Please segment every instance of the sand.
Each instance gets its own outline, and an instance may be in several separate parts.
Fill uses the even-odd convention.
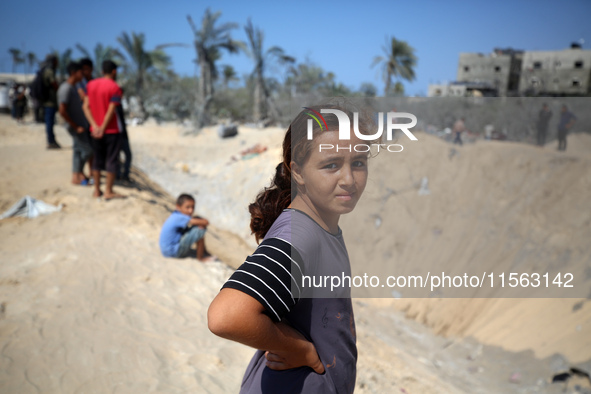
[[[0,212],[27,194],[52,204],[65,204],[63,211],[35,219],[12,218],[0,222],[0,393],[129,393],[236,392],[253,349],[217,338],[207,330],[205,315],[209,303],[232,271],[252,249],[254,241],[249,234],[247,206],[257,191],[267,183],[278,160],[282,131],[241,128],[238,137],[220,143],[213,128],[197,136],[185,136],[182,126],[149,124],[129,128],[137,168],[132,172],[133,186],[116,188],[129,198],[106,202],[91,198],[92,189],[68,184],[72,150],[45,151],[43,125],[16,126],[9,117],[0,117]],[[587,300],[486,300],[356,299],[354,303],[358,335],[359,357],[356,393],[560,392],[562,386],[548,384],[552,374],[577,363],[588,368],[590,312]],[[492,165],[507,176],[528,176],[521,173],[559,157],[550,147],[542,151],[525,145],[496,143],[466,147],[447,164],[450,146],[424,135],[429,152],[405,157],[390,178],[397,190],[410,186],[410,193],[397,195],[397,210],[381,209],[384,232],[394,234],[402,245],[394,245],[395,258],[405,259],[417,253],[424,262],[434,255],[452,256],[465,232],[486,231],[504,206],[491,213],[488,222],[480,223],[468,214],[484,208],[470,204],[469,191],[458,190],[473,185],[472,173]],[[573,178],[564,180],[575,192],[548,197],[567,203],[537,220],[550,232],[571,231],[564,237],[551,241],[555,253],[570,247],[569,264],[580,266],[588,249],[587,215],[578,208],[588,201],[589,135],[571,136],[568,157],[576,159],[556,164],[568,168],[551,180],[558,181],[574,171]],[[183,191],[197,194],[197,211],[213,223],[205,239],[209,249],[224,262],[202,264],[193,259],[163,259],[156,245],[160,228],[173,206],[172,196]],[[380,198],[381,183],[374,181],[356,218],[343,219],[342,228],[350,244],[357,228],[374,229],[375,198]],[[424,251],[413,239],[404,239],[398,226],[406,228],[418,240],[437,226],[450,245],[434,243]],[[270,150],[248,160],[231,161],[232,156],[257,143],[266,144]],[[496,185],[511,203],[519,200],[523,182],[502,183]],[[428,175],[432,192],[427,203],[410,194],[416,192],[414,182]],[[514,237],[521,245],[519,226],[511,233],[503,226],[493,227],[500,235],[491,239],[498,245]],[[483,266],[497,262],[499,255],[470,255],[478,247],[467,245],[465,262],[476,257]],[[454,178],[461,184],[448,195],[432,199]],[[525,206],[513,213],[517,223],[534,214]],[[540,247],[549,242],[544,233],[532,235],[532,246]],[[71,138],[58,126],[57,138],[66,147]],[[461,161],[464,175],[452,174],[449,168]],[[534,180],[542,195],[550,180]],[[479,188],[476,195],[498,197],[493,191]],[[449,221],[463,214],[467,217],[454,226]],[[540,197],[543,213],[552,204]],[[467,211],[452,207],[455,200]]]

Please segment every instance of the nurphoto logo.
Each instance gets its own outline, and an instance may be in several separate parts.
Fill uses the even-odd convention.
[[[351,139],[351,123],[347,114],[342,111],[335,109],[321,109],[319,112],[307,107],[303,107],[310,112],[306,113],[313,119],[308,119],[307,126],[307,140],[313,140],[313,121],[316,121],[322,131],[327,131],[327,124],[322,114],[332,114],[337,117],[339,125],[339,140],[346,141]],[[394,130],[400,130],[412,141],[417,141],[417,138],[408,130],[417,125],[417,120],[416,116],[410,113],[400,112],[388,112],[386,115],[386,141],[393,141]],[[388,152],[394,153],[403,151],[403,146],[399,144],[372,143],[368,144],[345,145],[319,144],[319,152],[331,150],[342,151],[368,152],[373,147],[377,147],[378,152],[385,147]],[[356,137],[364,141],[379,141],[382,137],[384,130],[384,119],[383,112],[377,113],[378,123],[378,130],[373,134],[364,134],[359,131],[359,113],[354,111],[353,128]],[[410,123],[398,123],[405,119],[410,119]]]

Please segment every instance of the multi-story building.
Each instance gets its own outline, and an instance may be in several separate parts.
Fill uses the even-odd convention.
[[[476,53],[461,53],[460,55],[456,81],[466,83],[477,83],[487,87],[488,92],[498,96],[506,96],[518,91],[519,77],[519,73],[521,68],[523,52],[519,50],[495,48],[491,54],[487,55]]]
[[[577,44],[573,44],[571,48],[560,51],[526,51],[495,48],[491,54],[487,55],[476,53],[460,53],[457,75],[457,81],[444,85],[429,85],[428,96],[443,96],[472,95],[495,96],[536,95],[568,96],[581,95],[587,95],[591,93],[591,50],[584,50]]]
[[[574,44],[571,48],[560,51],[527,51],[524,56],[519,86],[519,90],[522,94],[541,95],[586,95],[591,93],[591,50],[584,50]]]

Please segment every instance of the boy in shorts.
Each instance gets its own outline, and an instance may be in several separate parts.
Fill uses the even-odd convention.
[[[204,242],[204,237],[209,221],[199,217],[192,217],[195,206],[195,199],[190,195],[186,194],[182,194],[177,198],[176,205],[176,209],[165,222],[161,231],[159,241],[160,248],[163,256],[179,258],[188,257],[191,251],[191,247],[196,241],[197,245],[197,251],[196,256],[199,261],[204,262],[214,261],[215,257],[207,255]]]

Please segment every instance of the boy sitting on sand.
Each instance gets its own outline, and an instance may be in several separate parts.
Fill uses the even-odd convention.
[[[182,194],[177,198],[176,205],[176,209],[165,222],[160,234],[159,243],[162,254],[166,257],[174,257],[179,258],[188,257],[192,246],[197,241],[197,251],[196,256],[199,261],[203,262],[214,261],[215,257],[207,255],[204,243],[204,236],[209,222],[205,219],[192,216],[195,208],[195,199],[190,195],[186,194]]]

